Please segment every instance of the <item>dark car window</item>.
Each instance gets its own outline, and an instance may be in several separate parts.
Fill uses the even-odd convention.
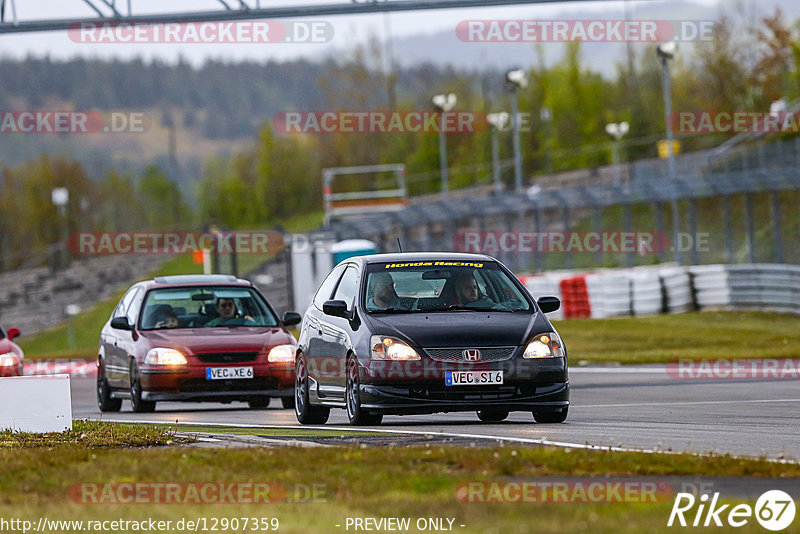
[[[358,287],[358,283],[357,268],[350,266],[352,267],[348,267],[341,279],[332,300],[341,300],[347,303],[348,307],[348,310],[352,309]]]
[[[0,329],[0,339],[2,339],[6,337],[6,336],[3,330],[2,329],[1,327]]]
[[[139,310],[140,310],[143,298],[143,291],[137,289],[131,301],[125,314],[128,320],[131,325],[135,324],[138,317]]]
[[[344,265],[340,265],[333,270],[325,279],[320,286],[320,287],[315,295],[313,302],[316,307],[321,310],[325,301],[329,300],[344,268]]]
[[[372,264],[367,267],[366,293],[364,304],[367,311],[376,313],[386,310],[394,312],[422,312],[460,309],[486,311],[522,311],[532,309],[532,304],[509,275],[495,262],[471,262],[445,260]],[[460,286],[470,286],[473,290],[468,296]],[[393,284],[393,290],[386,287]]]
[[[123,297],[114,312],[113,315],[114,318],[119,317],[124,317],[127,315],[127,311],[134,297],[138,290],[138,288],[131,288]]]
[[[257,326],[278,326],[277,318],[258,293],[251,287],[221,286],[187,286],[176,288],[162,288],[150,290],[146,295],[141,311],[140,326],[142,330],[181,328]],[[218,304],[223,304],[224,311],[218,309]]]

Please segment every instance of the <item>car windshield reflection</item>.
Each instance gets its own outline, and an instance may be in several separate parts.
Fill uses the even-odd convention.
[[[507,273],[494,263],[418,262],[409,264],[372,264],[368,270],[364,308],[370,313],[399,313],[465,311],[488,311],[507,312],[531,310],[530,303]]]
[[[141,313],[140,324],[142,330],[151,330],[191,328],[234,327],[244,326],[255,327],[270,327],[278,325],[277,318],[252,289],[239,287],[217,287],[200,286],[152,290],[148,293]]]

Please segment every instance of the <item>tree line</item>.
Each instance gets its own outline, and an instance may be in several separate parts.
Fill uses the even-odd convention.
[[[252,148],[228,156],[210,155],[192,196],[182,193],[162,170],[153,165],[137,176],[111,171],[102,176],[88,176],[84,167],[65,156],[47,155],[13,168],[3,168],[0,196],[0,244],[6,269],[59,240],[59,224],[64,223],[71,230],[135,230],[144,228],[193,227],[214,222],[231,228],[264,227],[322,208],[321,169],[328,167],[403,162],[408,169],[410,193],[418,194],[438,191],[439,150],[437,133],[354,133],[286,134],[274,129],[272,120],[278,112],[288,110],[430,110],[433,93],[457,93],[457,109],[485,113],[509,109],[511,95],[503,85],[503,73],[495,70],[467,71],[429,65],[386,71],[380,47],[374,42],[343,57],[316,63],[306,61],[225,63],[211,60],[198,69],[189,65],[76,59],[59,63],[50,59],[0,60],[0,69],[15,75],[0,77],[0,110],[23,98],[34,108],[56,99],[71,102],[75,109],[156,108],[183,110],[184,127],[201,128],[210,136],[253,136]],[[581,62],[581,43],[566,43],[563,59],[548,67],[543,59],[529,70],[529,87],[519,91],[519,109],[530,117],[530,130],[522,133],[523,166],[527,175],[608,164],[612,155],[605,124],[625,120],[630,123],[624,158],[656,157],[655,141],[665,129],[660,66],[653,45],[636,47],[629,61],[620,60],[615,76],[604,76]],[[780,11],[754,21],[735,11],[721,14],[711,40],[685,47],[672,63],[673,110],[764,111],[779,97],[791,102],[800,96],[800,25],[786,21]],[[491,133],[488,129],[472,133],[447,134],[448,163],[451,169],[451,188],[486,181],[491,174]],[[58,214],[48,198],[53,186],[68,187],[74,199],[67,214]],[[684,151],[719,144],[725,135],[684,137]],[[500,133],[501,158],[511,158],[510,133]],[[352,177],[340,186],[355,189],[365,185]]]

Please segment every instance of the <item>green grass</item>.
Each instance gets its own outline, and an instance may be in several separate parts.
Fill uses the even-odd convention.
[[[217,450],[176,447],[117,451],[70,448],[55,451],[43,449],[0,450],[0,516],[38,522],[38,518],[79,520],[156,519],[257,517],[278,518],[281,532],[298,533],[345,532],[344,523],[347,517],[412,517],[412,522],[421,517],[454,518],[457,533],[497,532],[510,533],[551,532],[671,532],[666,523],[672,503],[672,496],[656,503],[617,503],[611,504],[473,503],[463,500],[462,485],[470,481],[551,480],[563,477],[640,477],[657,482],[661,476],[710,475],[787,478],[800,476],[800,466],[731,458],[726,456],[654,455],[517,446],[498,448],[423,447],[409,448],[378,448],[334,447],[313,449],[289,448],[270,449],[258,448]],[[276,502],[268,504],[90,504],[81,497],[84,488],[126,483],[268,483],[278,489]],[[764,532],[754,521],[740,532]],[[312,486],[317,497],[311,502],[301,502],[309,497]]]
[[[573,319],[554,322],[567,347],[571,365],[584,361],[596,363],[617,362],[628,364],[668,362],[680,358],[737,358],[741,359],[764,358],[800,358],[800,330],[797,316],[783,314],[760,312],[693,312],[693,313],[607,319]]]
[[[75,420],[71,431],[48,433],[24,433],[8,430],[0,431],[0,450],[5,449],[43,448],[51,449],[58,448],[115,448],[161,446],[190,442],[190,439],[176,437],[171,429],[147,425],[123,424],[95,421]]]
[[[177,423],[168,427],[176,432],[191,433],[206,433],[261,436],[266,437],[342,437],[365,436],[374,436],[379,434],[371,432],[352,430],[315,429],[301,428],[279,428],[235,427],[208,425],[189,425]],[[391,436],[391,433],[380,433],[381,436]]]

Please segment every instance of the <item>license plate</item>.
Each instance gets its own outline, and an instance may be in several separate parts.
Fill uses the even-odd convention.
[[[503,384],[503,370],[496,370],[494,371],[446,371],[445,376],[445,385],[449,386],[466,385],[494,385]]]
[[[249,379],[254,377],[253,368],[251,367],[219,367],[217,368],[206,368],[206,376],[207,380],[230,379]]]

